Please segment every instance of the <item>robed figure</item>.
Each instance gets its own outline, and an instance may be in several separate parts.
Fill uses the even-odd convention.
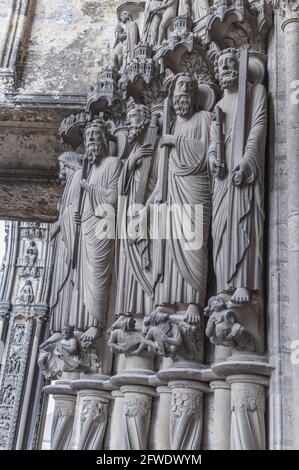
[[[207,157],[211,119],[211,113],[197,109],[198,97],[198,84],[191,74],[185,73],[179,73],[174,79],[170,89],[170,97],[175,114],[175,118],[171,130],[172,134],[164,135],[161,140],[161,146],[168,146],[170,150],[168,165],[166,206],[167,212],[167,222],[163,216],[160,224],[166,225],[167,232],[163,234],[165,247],[162,255],[158,253],[157,266],[163,260],[163,274],[155,289],[155,304],[187,305],[196,304],[200,309],[204,306],[206,291],[206,286],[208,267],[208,240],[211,212],[211,195],[207,167]]]
[[[209,163],[211,172],[214,177],[213,190],[213,217],[212,228],[214,265],[217,281],[217,292],[232,292],[232,302],[241,304],[246,303],[250,300],[251,292],[260,290],[262,286],[263,238],[263,225],[264,219],[263,196],[264,159],[267,124],[267,99],[264,85],[247,85],[246,100],[246,116],[244,154],[238,154],[234,150],[234,141],[237,135],[241,131],[237,116],[239,64],[237,51],[233,49],[226,49],[220,53],[217,62],[220,83],[224,91],[224,95],[217,105],[221,110],[223,118],[223,134],[224,156],[220,173],[219,170],[219,157],[217,157],[217,141],[219,145],[219,123],[213,122],[211,133],[211,142],[209,152]]]
[[[54,261],[50,304],[51,314],[51,333],[61,332],[65,325],[69,320],[69,315],[71,300],[73,292],[72,281],[72,260],[76,227],[75,222],[75,212],[77,208],[80,189],[80,176],[82,164],[82,156],[74,152],[65,152],[58,158],[60,169],[59,176],[61,183],[64,187],[64,191],[58,207],[59,211],[59,220],[53,224],[51,230],[51,239],[54,244]]]
[[[76,214],[76,221],[80,228],[80,233],[74,284],[74,293],[72,299],[70,323],[81,330],[90,329],[86,334],[91,339],[97,334],[96,330],[105,324],[110,295],[112,269],[114,264],[115,228],[115,221],[117,202],[117,189],[121,166],[120,161],[116,158],[108,155],[107,127],[103,121],[96,118],[85,127],[85,141],[86,157],[89,162],[89,169],[87,179],[81,180],[80,184],[84,191],[81,212]]]
[[[116,315],[138,315],[142,316],[150,313],[153,307],[153,248],[153,244],[151,232],[151,218],[149,208],[151,198],[157,182],[159,150],[158,145],[157,126],[151,126],[151,112],[146,106],[133,104],[128,111],[127,118],[129,134],[128,139],[132,149],[122,171],[119,182],[119,207],[118,214],[119,240],[117,258],[117,292]],[[149,128],[153,133],[153,142],[148,142]],[[144,191],[140,197],[140,189],[143,184]],[[144,170],[148,164],[148,173]]]

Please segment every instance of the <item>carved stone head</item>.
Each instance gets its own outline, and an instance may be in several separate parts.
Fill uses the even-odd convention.
[[[60,169],[59,174],[59,178],[62,185],[65,185],[67,181],[72,174],[76,171],[82,167],[82,156],[75,152],[64,152],[63,154],[58,157],[59,165]]]
[[[115,35],[116,45],[119,42],[124,42],[126,40],[127,36],[125,31],[123,27],[119,24],[118,24],[115,29]]]
[[[65,339],[69,339],[73,337],[74,333],[74,327],[71,326],[67,324],[63,326],[62,333],[62,337]]]
[[[132,16],[127,10],[123,10],[125,11],[122,11],[119,17],[120,22],[124,24],[133,20]]]
[[[144,105],[140,104],[134,104],[129,107],[127,115],[127,123],[129,131],[128,137],[128,141],[131,143],[135,141],[141,135],[142,135],[145,130],[149,124],[151,119],[151,114],[149,108]]]
[[[234,87],[238,85],[239,69],[239,50],[232,48],[228,48],[220,52],[217,56],[215,67],[216,71],[216,75],[219,80],[220,84],[223,89]]]
[[[100,160],[100,158],[106,156],[108,153],[108,148],[107,127],[105,122],[101,118],[97,117],[85,127],[84,135],[85,147],[86,155],[90,162],[94,163]]]
[[[196,103],[198,103],[198,85],[196,80],[192,74],[188,73],[181,73],[176,75],[171,84],[170,89],[170,96],[176,115],[187,118],[192,116],[196,109]]]

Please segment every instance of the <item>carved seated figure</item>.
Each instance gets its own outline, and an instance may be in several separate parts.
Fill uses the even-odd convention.
[[[108,343],[108,345],[112,352],[114,352],[128,356],[134,355],[138,352],[140,345],[144,339],[142,335],[135,327],[136,323],[135,319],[130,316],[121,315],[111,327],[109,332],[110,336]]]
[[[146,348],[148,351],[161,356],[170,357],[174,360],[177,360],[177,355],[178,349],[182,346],[183,342],[182,335],[178,324],[170,319],[171,310],[163,306],[159,306],[144,320],[145,327],[144,334],[146,335],[143,343],[139,349],[139,353]]]
[[[223,298],[219,296],[214,296],[209,301],[208,306],[205,310],[210,316],[206,329],[206,334],[210,339],[211,343],[238,350],[255,351],[255,339],[237,320],[233,311],[229,309]]]
[[[91,351],[92,343],[88,343],[79,331],[77,336],[72,326],[65,325],[61,333],[57,333],[53,335],[40,346],[40,355],[38,361],[39,366],[44,376],[48,379],[61,376],[63,372],[73,372],[96,373],[98,372],[100,366],[97,355]]]

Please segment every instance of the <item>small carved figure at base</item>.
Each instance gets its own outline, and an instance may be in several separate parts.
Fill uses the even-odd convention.
[[[204,311],[210,315],[206,329],[206,335],[209,337],[212,344],[228,347],[238,350],[244,350],[252,352],[256,349],[255,339],[237,320],[234,312],[229,309],[223,298],[219,296],[217,296],[210,298],[208,306]]]
[[[48,379],[56,378],[61,376],[63,372],[72,372],[95,373],[99,372],[100,364],[97,354],[93,351],[94,347],[94,341],[85,339],[92,337],[78,332],[74,332],[74,328],[66,324],[61,333],[55,333],[46,341],[40,347],[40,355],[38,361],[39,366],[44,376]]]
[[[111,327],[109,331],[110,337],[108,343],[108,345],[111,351],[119,354],[123,354],[126,356],[131,356],[137,354],[139,350],[140,345],[144,339],[142,335],[135,327],[136,323],[135,319],[130,316],[121,315]]]

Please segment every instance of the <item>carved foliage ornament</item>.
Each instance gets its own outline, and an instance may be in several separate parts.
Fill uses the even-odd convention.
[[[265,410],[265,395],[264,390],[260,388],[258,389],[249,388],[247,389],[236,389],[232,391],[232,395],[231,408],[233,412],[238,410],[245,409],[252,412],[258,410],[264,412]]]
[[[173,391],[172,396],[172,413],[174,418],[180,418],[183,416],[189,416],[199,415],[201,410],[200,406],[202,401],[202,397],[197,393],[193,393],[189,391]]]
[[[98,401],[84,400],[83,402],[81,416],[81,421],[84,422],[88,419],[92,419],[95,423],[99,424],[105,422],[107,418],[107,405],[102,403]]]
[[[146,398],[141,397],[137,397],[127,396],[124,401],[124,415],[131,418],[136,417],[139,415],[143,417],[147,417],[149,415],[151,407],[151,400]]]

